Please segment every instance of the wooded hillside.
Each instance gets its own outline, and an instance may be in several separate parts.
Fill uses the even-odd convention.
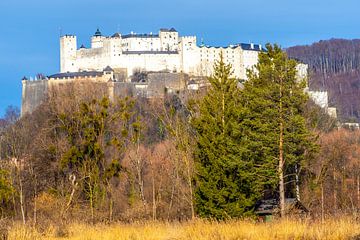
[[[329,92],[329,102],[330,106],[338,107],[338,115],[341,121],[360,121],[360,40],[358,39],[351,40],[339,39],[329,39],[331,40],[322,41],[306,46],[297,46],[289,48],[286,50],[289,56],[307,64],[309,64],[310,75],[309,84],[311,90],[325,90]]]

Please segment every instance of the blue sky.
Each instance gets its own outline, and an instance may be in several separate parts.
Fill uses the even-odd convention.
[[[195,35],[204,39],[205,44],[216,45],[222,45],[241,42],[270,43],[278,43],[284,47],[300,44],[308,44],[322,39],[337,38],[360,38],[360,1],[352,0],[337,1],[333,0],[251,0],[245,1],[237,0],[131,0],[127,1],[119,0],[0,0],[0,117],[8,105],[21,106],[21,77],[26,76],[33,76],[40,72],[49,75],[59,71],[59,28],[65,34],[76,34],[78,38],[78,44],[84,44],[88,46],[90,37],[95,31],[98,26],[103,33],[110,35],[119,29],[121,33],[138,32],[155,32],[162,27],[174,27],[183,35]]]

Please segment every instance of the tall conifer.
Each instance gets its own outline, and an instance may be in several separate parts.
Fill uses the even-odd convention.
[[[290,182],[295,173],[295,169],[305,159],[305,155],[313,150],[314,145],[312,139],[312,135],[306,127],[305,120],[303,116],[304,109],[308,98],[304,90],[306,83],[297,78],[296,70],[297,62],[289,59],[279,46],[267,44],[267,51],[259,54],[259,61],[253,70],[248,72],[248,81],[244,83],[244,88],[241,95],[241,100],[243,107],[243,112],[241,127],[244,131],[246,138],[246,144],[247,152],[246,156],[254,162],[259,182],[266,188],[275,190],[278,187],[281,215],[284,216],[285,212],[285,183]],[[288,192],[292,190],[287,188]]]
[[[197,186],[195,194],[196,207],[198,214],[202,217],[209,217],[219,219],[223,219],[231,217],[239,217],[251,212],[258,195],[255,188],[254,175],[252,170],[253,166],[251,161],[243,161],[243,154],[246,152],[242,143],[243,134],[240,125],[239,117],[241,116],[240,99],[240,91],[237,80],[231,77],[232,70],[230,65],[225,64],[221,55],[220,60],[215,64],[213,76],[209,78],[210,88],[205,96],[199,104],[198,114],[193,120],[193,125],[196,132],[197,148],[195,152],[195,159],[197,179]]]

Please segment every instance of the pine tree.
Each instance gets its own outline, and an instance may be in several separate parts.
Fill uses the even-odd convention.
[[[239,217],[251,213],[255,202],[259,195],[256,189],[256,181],[252,170],[253,166],[251,162],[247,161],[243,161],[243,154],[246,152],[242,145],[243,134],[240,128],[239,116],[241,115],[240,100],[240,91],[237,80],[231,77],[232,70],[230,65],[226,65],[221,55],[219,62],[215,63],[213,76],[209,78],[210,88],[205,96],[199,103],[198,114],[193,120],[193,126],[196,132],[196,136],[197,146],[195,152],[196,183],[195,200],[196,209],[200,217],[209,217],[217,219],[223,219],[233,217]]]
[[[263,188],[274,189],[279,188],[279,194],[281,215],[284,216],[285,212],[285,181],[291,182],[291,178],[287,177],[295,174],[294,170],[300,165],[305,158],[307,153],[311,152],[314,148],[311,132],[306,128],[305,120],[303,114],[308,97],[304,91],[306,84],[297,78],[296,71],[297,61],[289,59],[279,46],[267,44],[267,51],[259,54],[259,61],[253,70],[248,71],[248,81],[244,83],[244,88],[241,95],[241,101],[243,105],[243,113],[241,126],[246,136],[247,158],[257,166],[256,171]]]

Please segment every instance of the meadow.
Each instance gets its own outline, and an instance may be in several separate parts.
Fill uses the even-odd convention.
[[[336,240],[349,239],[360,239],[360,223],[348,218],[327,220],[323,222],[309,220],[278,220],[267,223],[260,223],[248,220],[221,222],[197,220],[183,223],[149,222],[126,224],[120,223],[91,225],[79,223],[73,223],[60,228],[51,226],[40,233],[34,228],[24,226],[20,224],[16,224],[9,230],[8,237],[9,240],[29,240],[40,239],[49,240],[53,239],[84,240],[93,240],[97,239],[116,240],[120,239],[127,240],[186,240],[184,239],[199,240],[213,239],[216,240],[230,240],[245,239],[249,240],[272,239],[303,239],[320,240],[332,239]]]

